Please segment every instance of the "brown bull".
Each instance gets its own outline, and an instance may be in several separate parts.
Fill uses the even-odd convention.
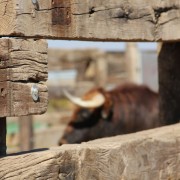
[[[67,127],[62,138],[59,142],[59,145],[66,143],[79,143],[99,138],[112,136],[121,134],[132,133],[138,131],[144,130],[164,125],[159,121],[158,114],[159,114],[158,109],[158,94],[149,89],[148,87],[131,84],[125,84],[127,85],[122,85],[110,91],[106,91],[101,88],[92,90],[85,94],[85,96],[81,99],[73,96],[66,92],[66,96],[75,104],[78,106],[73,115],[70,122]]]

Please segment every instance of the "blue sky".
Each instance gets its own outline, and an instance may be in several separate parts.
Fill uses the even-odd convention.
[[[108,50],[121,51],[125,49],[125,43],[119,42],[99,42],[75,41],[56,40],[55,40],[49,40],[48,42],[48,46],[51,47],[61,48],[66,49],[79,48],[77,49],[92,48],[99,48],[104,50]],[[156,48],[156,43],[138,43],[138,47],[142,50],[155,50]]]

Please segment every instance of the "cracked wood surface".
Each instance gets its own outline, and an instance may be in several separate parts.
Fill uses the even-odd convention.
[[[43,40],[38,40],[28,39],[30,40],[15,39],[0,39],[0,103],[0,117],[13,116],[17,116],[35,114],[41,114],[45,112],[47,108],[48,96],[47,87],[44,83],[47,79],[48,75],[47,70],[47,43]],[[37,102],[33,101],[31,94],[31,88],[35,83],[39,89],[39,98]]]
[[[52,0],[38,0],[38,5],[33,5],[31,1],[13,0],[0,0],[0,17],[1,21],[0,30],[0,36],[16,36],[37,37],[57,39],[67,39],[90,40],[119,41],[180,41],[180,1],[178,0],[133,0],[133,2],[128,0]]]
[[[11,155],[0,159],[0,179],[3,180],[36,179],[41,180],[50,179],[54,180],[58,179],[65,180],[90,180],[94,179],[99,180],[117,180],[121,179],[154,180],[168,179],[175,180],[180,179],[180,124],[175,124],[177,125],[168,126],[136,133],[128,135],[118,136],[110,138],[106,138],[75,145],[64,145],[60,147],[55,147],[45,151],[39,152],[24,153]]]

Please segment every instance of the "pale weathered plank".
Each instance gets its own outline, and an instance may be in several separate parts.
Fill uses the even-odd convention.
[[[155,129],[128,135],[114,137],[112,138],[101,139],[77,145],[63,145],[62,147],[52,148],[46,151],[21,154],[5,157],[0,159],[0,179],[23,179],[40,179],[38,180],[51,179],[90,180],[94,179],[99,180],[117,180],[122,179],[155,180],[168,179],[175,180],[180,179],[180,125],[178,124],[172,126]]]
[[[171,0],[135,0],[131,1],[127,0],[52,0],[39,0],[37,5],[32,4],[32,1],[12,0],[0,0],[0,21],[1,19],[0,32],[0,36],[20,36],[37,37],[63,39],[94,40],[117,41],[157,41],[161,40],[166,41],[180,41],[180,4],[179,0],[169,1]]]
[[[126,46],[126,50],[125,54],[126,60],[126,64],[128,80],[131,82],[139,84],[143,83],[142,82],[142,60],[141,56],[140,51],[138,48],[138,44],[136,43],[127,43]]]
[[[47,87],[44,83],[47,79],[48,75],[47,70],[47,43],[43,40],[37,40],[29,39],[31,40],[13,39],[0,39],[0,103],[0,117],[11,116],[17,116],[33,114],[40,114],[46,111],[47,107],[48,98]],[[35,83],[39,89],[39,98],[37,102],[32,99],[31,92],[31,88]]]

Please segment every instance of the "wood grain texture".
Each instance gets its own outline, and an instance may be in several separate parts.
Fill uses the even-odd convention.
[[[45,179],[78,180],[90,180],[94,179],[99,180],[107,180],[132,179],[145,180],[143,179],[152,180],[160,180],[167,179],[176,180],[180,178],[180,125],[178,124],[171,126],[163,127],[138,133],[110,138],[101,139],[77,145],[64,145],[60,147],[55,147],[42,152],[34,152],[9,156],[0,159],[0,179],[33,179],[37,179],[41,180]]]
[[[134,0],[133,2],[128,0],[58,0],[45,0],[38,0],[38,5],[33,5],[31,1],[13,0],[0,0],[0,20],[1,18],[0,33],[1,36],[18,36],[39,37],[57,39],[69,39],[88,40],[121,41],[180,41],[180,34],[179,30],[180,26],[180,4],[179,0],[169,1],[171,0],[150,0]]]
[[[29,39],[31,40],[13,39],[0,39],[0,103],[0,117],[11,116],[19,116],[33,114],[40,114],[46,111],[47,107],[48,98],[47,87],[44,83],[47,79],[48,76],[47,71],[47,43],[43,40],[37,40]],[[32,98],[31,93],[31,88],[34,84],[38,85],[39,91],[39,99],[36,103]]]

